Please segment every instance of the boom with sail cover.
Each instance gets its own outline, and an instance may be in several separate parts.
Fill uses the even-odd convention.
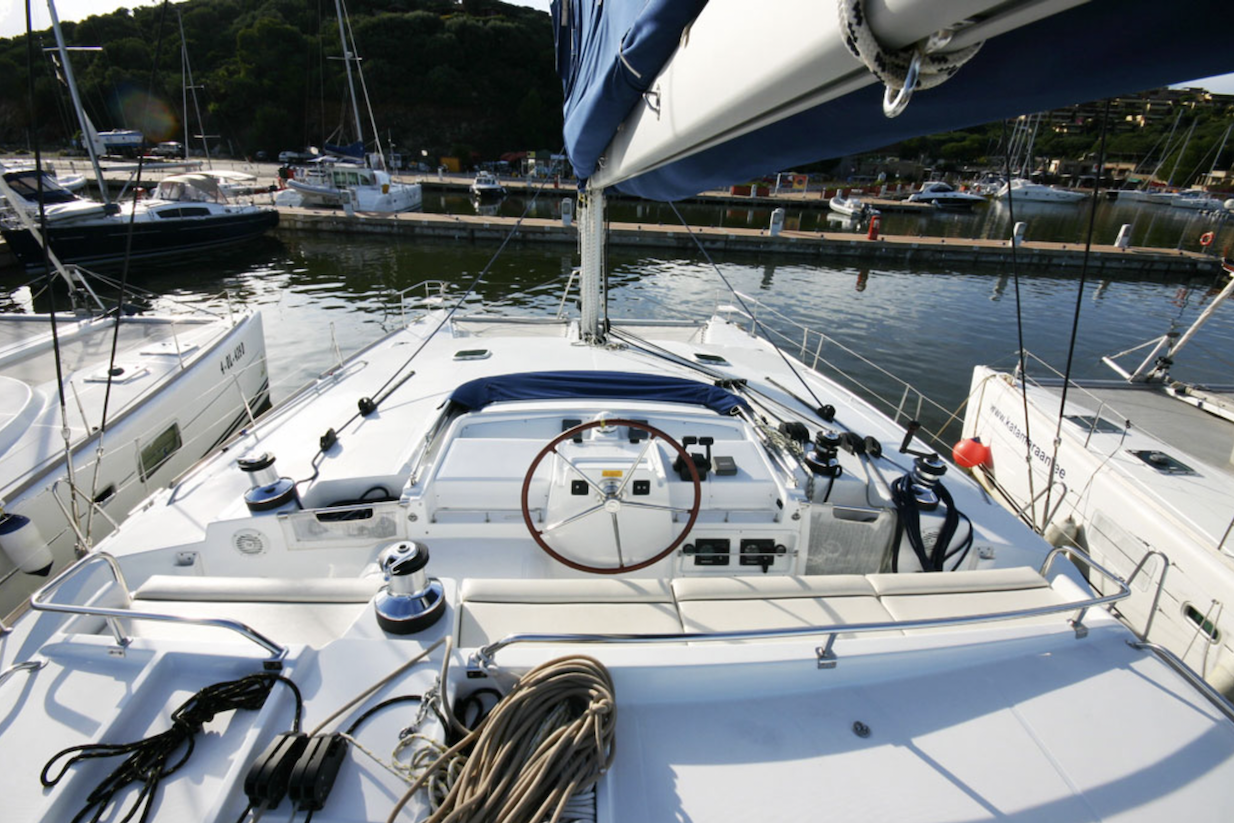
[[[873,149],[904,139],[1229,71],[1228,43],[1219,26],[1197,26],[1195,20],[1222,19],[1229,10],[1224,0],[1193,0],[1184,9],[1154,0],[1020,0],[866,0],[860,4],[870,29],[888,50],[923,42],[938,30],[951,29],[956,33],[948,49],[966,48],[984,40],[986,45],[949,81],[914,96],[903,114],[891,120],[882,113],[883,86],[849,50],[835,2],[776,0],[777,14],[743,0],[677,2],[637,0],[554,0],[552,11],[557,33],[557,60],[566,95],[564,134],[573,168],[592,185],[656,200],[670,200],[813,161]]]

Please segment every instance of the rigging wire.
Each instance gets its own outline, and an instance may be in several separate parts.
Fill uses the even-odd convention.
[[[548,178],[544,178],[526,202],[522,213],[503,238],[499,246],[482,269],[472,279],[465,290],[448,310],[433,330],[422,339],[420,343],[406,359],[377,390],[368,401],[367,409],[370,414],[389,396],[415,374],[414,371],[404,374],[406,369],[456,314],[482,281],[518,231],[533,208],[539,196],[548,184]],[[337,435],[362,416],[365,412],[357,411],[338,427],[330,430],[322,437],[319,449],[312,459],[313,474],[297,482],[297,485],[310,482],[318,476],[322,459],[325,453],[337,440]]]
[[[749,308],[738,291],[731,284],[714,261],[691,226],[686,222],[674,203],[670,202],[670,207],[707,262],[721,280],[740,306],[742,311],[751,318],[753,326],[762,332],[763,336],[781,358],[790,372],[801,384],[805,390],[818,406],[824,405],[814,392],[813,388],[798,371],[768,330],[764,329],[763,324]]]
[[[127,289],[137,206],[138,191],[141,186],[145,155],[145,129],[143,128],[141,148],[134,184],[134,197],[130,211],[125,240],[125,247],[109,359],[96,450],[97,455],[90,493],[92,500],[97,493],[97,488],[104,449],[104,442],[108,429],[108,420],[120,331],[124,314],[124,301]],[[166,14],[169,4],[168,0],[163,0],[160,9],[159,24],[149,82],[147,88],[145,112],[147,119],[152,108],[151,103],[164,39]],[[87,512],[86,534],[88,538],[93,519],[93,507]],[[142,122],[144,128],[148,123]]]
[[[1064,375],[1051,457],[1047,469],[1050,473],[1044,501],[1043,522],[1049,518],[1051,496],[1054,484],[1053,479],[1061,438],[1062,425],[1070,384],[1081,311],[1094,232],[1097,206],[1105,160],[1107,127],[1111,100],[1107,98],[1104,106],[1100,138],[1096,176],[1090,211],[1088,228],[1075,304],[1073,320]]]
[[[1011,263],[1016,320],[1019,369],[1022,404],[1024,419],[1026,468],[1028,477],[1028,492],[1030,511],[1030,524],[1036,530],[1036,498],[1032,466],[1032,444],[1027,393],[1027,370],[1022,311],[1022,302],[1017,261],[1017,244],[1014,232],[1015,228],[1014,196],[1012,184],[1012,170],[1009,149],[1003,153],[1007,192],[1008,217],[1012,227],[1012,234],[1010,242]],[[1006,120],[1002,124],[1004,141],[1008,142]]]
[[[57,321],[57,309],[53,284],[55,272],[50,263],[50,240],[47,231],[42,165],[41,143],[38,130],[35,125],[34,42],[30,0],[26,0],[27,88],[29,100],[30,125],[35,161],[39,227],[42,240],[43,265],[51,304],[49,315],[57,385],[57,395],[62,426],[61,433],[64,444],[66,471],[70,489],[74,488],[75,472],[61,349]],[[80,517],[76,496],[72,495],[70,513],[73,528],[76,533]],[[75,546],[75,552],[80,556],[86,549],[79,541]]]

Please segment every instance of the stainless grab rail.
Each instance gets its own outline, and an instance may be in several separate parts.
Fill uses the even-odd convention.
[[[1195,688],[1219,711],[1230,721],[1234,723],[1234,706],[1224,696],[1168,649],[1156,643],[1140,640],[1128,640],[1128,645],[1138,650],[1146,650],[1154,652],[1160,659]]]
[[[24,662],[13,664],[0,673],[0,686],[16,673],[22,671],[36,672],[46,665],[46,661],[40,660],[32,660]]]
[[[237,633],[267,651],[273,660],[281,660],[287,655],[287,649],[271,640],[252,628],[238,621],[225,618],[195,618],[152,612],[133,611],[127,608],[118,608],[46,602],[44,601],[67,580],[89,566],[104,561],[110,569],[116,582],[124,593],[126,604],[131,603],[128,587],[116,558],[105,552],[95,551],[68,567],[37,591],[32,597],[30,603],[32,610],[83,616],[101,617],[105,619],[118,645],[122,647],[128,646],[132,639],[126,636],[119,622],[122,619],[151,621],[203,626],[224,629]]]
[[[1076,616],[1069,621],[1079,639],[1087,635],[1087,630],[1082,621],[1087,610],[1126,599],[1132,593],[1124,581],[1087,557],[1082,551],[1069,547],[1058,547],[1048,553],[1039,571],[1044,576],[1059,555],[1067,554],[1081,558],[1088,565],[1116,584],[1119,590],[1113,594],[1060,604],[1010,611],[951,617],[855,624],[837,624],[773,629],[694,633],[658,634],[542,634],[524,633],[512,634],[482,647],[469,657],[468,668],[475,673],[489,670],[497,652],[509,646],[521,643],[654,644],[772,639],[827,635],[826,645],[817,649],[819,668],[833,668],[837,661],[832,647],[839,633],[855,634],[908,629],[952,627],[1029,618],[1076,610]]]

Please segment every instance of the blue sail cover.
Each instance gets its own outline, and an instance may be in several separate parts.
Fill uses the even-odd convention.
[[[458,386],[451,395],[451,400],[469,410],[479,410],[492,403],[525,400],[564,399],[582,399],[671,402],[704,406],[722,415],[731,415],[741,408],[749,408],[745,401],[727,390],[705,383],[668,376],[623,372],[558,371],[506,374],[479,378]]]
[[[555,25],[557,66],[565,89],[564,132],[568,155],[580,180],[592,176],[597,162],[617,128],[651,84],[676,48],[683,30],[706,4],[706,0],[632,0],[600,2],[593,0],[553,0],[552,14]]]
[[[991,39],[959,73],[940,86],[915,94],[903,115],[890,120],[882,114],[883,85],[876,84],[616,185],[617,191],[666,202],[817,161],[880,148],[906,138],[952,130],[1073,104],[1229,72],[1233,69],[1228,28],[1215,22],[1230,19],[1231,0],[1194,0],[1180,5],[1156,0],[1093,0]],[[564,130],[567,154],[581,180],[591,175],[617,128],[674,50],[685,25],[706,5],[699,0],[603,0],[555,0],[552,11],[557,28],[557,62],[566,92]],[[619,47],[625,42],[625,56],[643,76],[635,82],[620,60]],[[771,13],[775,3],[751,3],[750,14]],[[644,46],[637,62],[629,60],[634,46]]]
[[[324,145],[324,150],[330,155],[360,159],[364,159],[364,145],[362,141],[357,141],[346,145],[338,145],[327,142]]]

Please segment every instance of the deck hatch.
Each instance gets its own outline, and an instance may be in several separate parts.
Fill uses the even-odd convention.
[[[1166,474],[1193,475],[1197,473],[1188,466],[1167,453],[1157,450],[1129,450],[1131,454],[1158,471]]]

